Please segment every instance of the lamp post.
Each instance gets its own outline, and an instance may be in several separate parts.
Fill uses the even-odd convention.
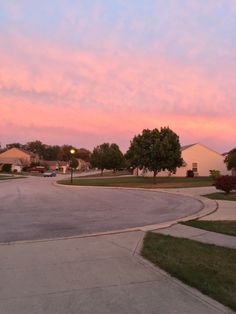
[[[70,156],[70,161],[71,175],[71,186],[73,183],[73,166],[72,162],[73,158],[73,153],[74,155],[75,151],[73,148],[70,150],[71,158]]]

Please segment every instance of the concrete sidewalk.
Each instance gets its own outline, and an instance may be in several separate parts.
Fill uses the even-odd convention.
[[[139,250],[144,233],[139,231],[105,236],[35,242],[0,245],[0,314],[65,314],[99,313],[103,314],[110,313],[116,314],[120,313],[151,313],[170,314],[174,313],[187,314],[197,314],[234,313],[224,306],[195,290],[174,279],[136,254]]]
[[[200,229],[193,227],[180,224],[176,224],[168,228],[156,230],[154,232],[162,234],[174,236],[175,237],[186,238],[197,241],[205,243],[213,244],[230,248],[236,249],[236,237],[222,234]]]
[[[213,232],[184,225],[180,224],[174,224],[173,226],[166,228],[160,229],[153,232],[174,236],[177,237],[181,237],[190,239],[205,243],[213,244],[230,248],[236,249],[236,237]],[[213,220],[217,221],[224,220],[236,220],[236,202],[232,201],[217,200],[218,207],[216,211],[209,215],[204,216],[199,220]],[[183,193],[194,197],[212,193],[216,192],[215,187],[202,187],[198,188],[189,188],[173,189],[173,192],[178,193]]]

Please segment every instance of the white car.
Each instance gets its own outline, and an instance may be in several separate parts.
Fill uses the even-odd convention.
[[[52,171],[47,171],[45,172],[44,172],[43,176],[46,177],[56,177],[56,173]]]

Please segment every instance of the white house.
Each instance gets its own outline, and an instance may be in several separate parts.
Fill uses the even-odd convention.
[[[8,164],[9,165],[10,165],[12,173],[13,172],[21,172],[23,168],[23,164],[22,161],[18,158],[4,158],[0,157],[0,171],[2,171],[4,165]]]
[[[209,170],[219,170],[222,175],[232,174],[227,170],[226,166],[224,162],[225,156],[224,156],[205,146],[199,143],[188,145],[181,148],[182,153],[182,157],[184,161],[184,166],[177,168],[175,174],[171,174],[167,171],[158,172],[158,176],[174,176],[185,177],[188,170],[193,170],[195,176],[209,176]],[[139,170],[133,173],[139,175],[148,176],[152,176],[154,172]]]

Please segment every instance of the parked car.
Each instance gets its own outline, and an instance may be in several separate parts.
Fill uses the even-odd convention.
[[[52,171],[48,171],[44,172],[43,176],[46,177],[55,177],[56,175],[56,173]]]

